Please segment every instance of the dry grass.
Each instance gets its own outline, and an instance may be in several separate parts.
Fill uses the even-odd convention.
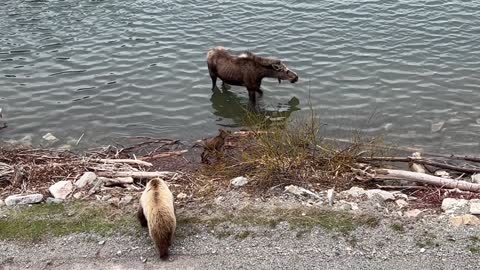
[[[228,185],[228,181],[220,181],[230,179],[237,176],[244,175],[254,180],[251,185],[261,189],[269,188],[275,186],[293,184],[300,185],[311,184],[318,188],[335,187],[339,189],[348,188],[354,184],[352,167],[356,164],[356,160],[359,155],[371,155],[378,154],[382,140],[378,138],[369,138],[353,131],[351,143],[344,143],[323,139],[321,135],[321,124],[314,112],[311,110],[307,116],[273,122],[263,116],[251,113],[248,123],[251,123],[249,136],[231,139],[236,145],[236,151],[230,151],[223,160],[212,165],[204,167],[200,174],[204,177],[215,180],[217,184]]]

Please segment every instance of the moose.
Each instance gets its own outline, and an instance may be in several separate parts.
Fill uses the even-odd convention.
[[[292,71],[284,64],[280,60],[262,57],[258,56],[251,52],[245,52],[237,56],[231,54],[223,47],[216,47],[209,50],[207,54],[207,61],[209,73],[212,81],[212,91],[216,86],[216,82],[217,78],[221,78],[223,87],[227,84],[241,86],[245,86],[248,91],[250,101],[255,104],[257,91],[260,95],[264,92],[260,89],[262,79],[266,77],[278,79],[279,83],[283,80],[287,80],[293,83],[298,82],[298,75]]]

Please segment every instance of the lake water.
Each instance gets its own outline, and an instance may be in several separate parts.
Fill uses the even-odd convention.
[[[419,146],[434,152],[478,153],[480,126],[480,8],[477,1],[339,1],[258,1],[199,1],[119,0],[115,1],[59,0],[27,1],[3,0],[0,10],[0,104],[9,127],[0,131],[2,139],[18,139],[31,135],[35,144],[49,131],[64,142],[77,139],[83,134],[82,144],[88,146],[110,143],[125,136],[143,136],[190,139],[214,135],[219,126],[240,127],[246,114],[243,109],[249,100],[245,88],[233,87],[230,94],[212,93],[206,63],[206,53],[210,47],[222,45],[236,52],[250,50],[264,56],[278,57],[299,74],[301,80],[297,84],[279,83],[274,79],[265,79],[262,85],[265,93],[260,102],[262,110],[275,117],[277,111],[296,116],[307,110],[309,99],[325,126],[325,135],[348,139],[351,131],[357,129],[368,135],[384,134],[387,141],[405,146]]]

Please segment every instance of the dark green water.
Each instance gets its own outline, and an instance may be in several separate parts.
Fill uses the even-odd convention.
[[[245,88],[233,87],[230,94],[212,93],[205,60],[207,49],[221,45],[238,52],[248,49],[261,55],[281,58],[301,76],[297,84],[281,83],[266,78],[262,85],[266,92],[260,102],[263,110],[270,114],[279,110],[295,115],[305,112],[309,98],[326,127],[326,135],[348,139],[351,130],[358,129],[367,134],[385,134],[387,141],[407,146],[419,146],[438,152],[479,153],[480,111],[480,5],[475,1],[196,1],[119,0],[115,1],[58,0],[30,1],[4,0],[0,8],[0,104],[9,127],[0,131],[2,139],[19,139],[30,135],[37,144],[44,133],[51,132],[65,142],[76,139],[85,132],[82,145],[107,144],[124,136],[146,136],[190,139],[213,135],[219,126],[237,127],[242,125],[243,109],[248,100]],[[434,126],[443,122],[439,131]]]

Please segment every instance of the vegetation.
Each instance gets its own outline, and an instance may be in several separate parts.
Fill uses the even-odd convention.
[[[352,187],[355,178],[353,174],[356,164],[356,159],[361,155],[376,154],[383,150],[379,147],[382,141],[378,138],[369,138],[353,131],[351,143],[336,142],[322,137],[320,121],[312,109],[305,115],[298,115],[293,118],[282,118],[277,119],[256,113],[249,113],[246,122],[249,126],[249,131],[244,138],[231,138],[230,142],[236,144],[235,149],[229,151],[223,159],[204,167],[199,178],[222,180],[227,180],[240,175],[244,175],[254,180],[250,185],[261,189],[281,185],[310,183],[320,188],[333,187],[339,189]],[[206,195],[212,191],[206,184],[203,189]]]
[[[27,207],[19,207],[7,212],[5,218],[0,219],[0,239],[4,240],[9,239],[38,240],[46,236],[61,236],[76,233],[84,232],[95,233],[101,235],[107,235],[116,232],[127,232],[133,229],[137,226],[133,215],[118,215],[114,214],[119,210],[112,207],[97,207],[83,203],[78,202],[69,204],[46,204],[34,205]]]
[[[178,227],[184,227],[193,224],[205,224],[210,230],[214,230],[218,225],[225,223],[231,223],[239,225],[254,225],[275,227],[281,222],[287,222],[292,230],[310,230],[317,226],[327,230],[343,232],[349,232],[354,230],[360,226],[368,226],[372,227],[378,225],[378,218],[367,215],[356,215],[327,210],[323,210],[316,208],[288,208],[290,209],[279,208],[266,212],[268,210],[253,208],[244,208],[235,212],[235,214],[220,209],[216,214],[208,215],[196,215],[194,216],[186,214],[178,215],[177,221]],[[222,233],[219,233],[220,238],[226,236]]]

